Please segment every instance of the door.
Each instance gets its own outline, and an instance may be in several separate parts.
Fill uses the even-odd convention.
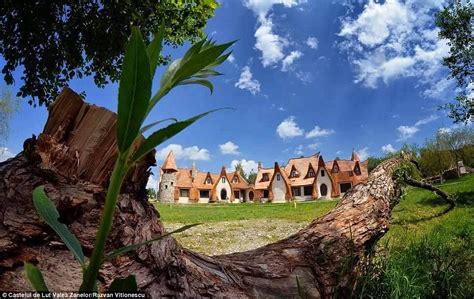
[[[227,198],[227,193],[226,189],[221,189],[220,195],[221,200],[226,200]]]
[[[322,185],[321,183],[320,189],[320,193],[322,197],[323,197],[327,196],[328,190],[328,189],[327,185],[323,183]]]
[[[249,193],[249,200],[252,201],[253,201],[254,197],[254,193],[255,192],[251,191]]]

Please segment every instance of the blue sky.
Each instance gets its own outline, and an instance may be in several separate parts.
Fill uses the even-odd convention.
[[[257,160],[270,167],[275,161],[285,164],[289,157],[311,154],[320,151],[327,161],[337,156],[348,159],[354,147],[363,158],[399,149],[404,142],[421,143],[440,128],[453,126],[444,111],[438,111],[437,106],[453,98],[455,88],[453,82],[446,79],[447,71],[440,61],[449,51],[445,41],[438,40],[433,16],[446,2],[441,0],[331,1],[265,0],[221,0],[221,6],[207,25],[206,33],[220,43],[237,39],[231,59],[219,68],[225,75],[213,80],[216,89],[211,96],[208,90],[198,86],[176,88],[158,106],[148,121],[172,117],[182,119],[210,109],[229,106],[236,109],[212,114],[158,148],[157,159],[159,165],[169,149],[173,149],[180,167],[190,166],[194,160],[199,169],[217,172],[223,164],[229,168],[238,161],[242,161],[247,170],[256,169]],[[24,139],[40,133],[45,123],[47,113],[45,107],[33,108],[23,100],[20,111],[12,120],[10,137],[3,152],[2,159],[20,152]],[[117,84],[112,84],[102,89],[96,87],[90,78],[71,81],[70,86],[77,92],[85,91],[89,102],[115,110],[117,103]],[[179,49],[166,48],[165,52],[178,59],[189,45]],[[19,87],[21,69],[15,75],[17,83],[11,88],[14,94]],[[0,58],[0,67],[5,62]]]

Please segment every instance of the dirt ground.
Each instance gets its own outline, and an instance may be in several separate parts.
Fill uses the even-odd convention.
[[[226,254],[254,249],[287,237],[305,227],[309,223],[274,219],[259,219],[255,220],[246,220],[232,221],[214,222],[197,226],[178,234],[174,236],[183,246],[194,251],[212,255]],[[171,231],[183,226],[183,224],[177,223],[165,223],[166,230]]]

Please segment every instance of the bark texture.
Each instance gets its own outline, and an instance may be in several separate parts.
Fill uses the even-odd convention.
[[[116,277],[124,277],[131,273],[136,275],[139,288],[152,296],[193,297],[266,298],[297,297],[302,290],[308,298],[329,298],[337,294],[346,295],[352,288],[359,262],[365,255],[366,249],[379,239],[388,229],[390,213],[399,195],[391,174],[402,161],[396,158],[384,162],[371,173],[367,181],[353,187],[330,213],[314,221],[306,228],[284,240],[247,252],[211,257],[192,252],[182,247],[171,237],[140,248],[135,252],[119,257],[103,266],[100,277],[103,289]],[[106,109],[86,104],[71,90],[65,89],[51,108],[49,118],[42,134],[25,142],[24,151],[16,157],[0,163],[0,289],[15,290],[31,289],[23,276],[22,261],[31,261],[39,265],[51,290],[73,290],[79,287],[81,276],[80,267],[50,228],[39,217],[32,206],[31,193],[36,186],[42,185],[59,210],[62,220],[79,239],[87,256],[91,253],[101,210],[105,197],[105,189],[117,154],[115,138],[116,115]],[[108,241],[108,250],[149,239],[164,232],[158,212],[146,200],[145,187],[151,166],[155,163],[153,153],[143,159],[126,180],[117,207],[113,229]],[[298,291],[297,276],[301,287]]]

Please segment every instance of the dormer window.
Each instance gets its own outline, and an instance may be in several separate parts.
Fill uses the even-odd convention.
[[[233,179],[233,183],[238,183],[239,181],[238,177],[236,176],[234,176]]]
[[[357,165],[356,166],[354,169],[354,173],[357,175],[361,175],[360,167]]]
[[[269,181],[269,177],[268,173],[263,173],[262,176],[261,182],[262,180],[262,182]]]
[[[336,173],[339,172],[339,168],[337,164],[334,164],[332,171],[332,172]]]
[[[299,176],[299,174],[297,170],[293,167],[290,174],[290,178],[295,178]]]
[[[206,180],[206,184],[212,184],[212,181],[210,177],[209,176]]]
[[[225,177],[222,177],[221,179],[222,183],[226,183],[226,181]]]
[[[310,168],[308,171],[307,177],[311,177],[309,178],[314,177],[315,177],[315,173],[313,168]]]
[[[277,174],[276,177],[277,181],[280,181],[281,177],[280,174]]]

